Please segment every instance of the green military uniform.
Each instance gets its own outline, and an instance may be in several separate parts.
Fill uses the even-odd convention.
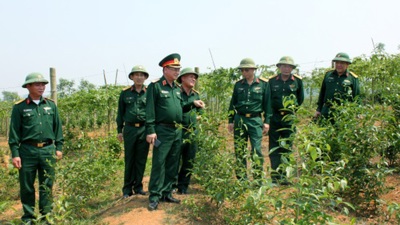
[[[355,97],[359,95],[360,91],[358,77],[356,74],[347,70],[343,75],[339,76],[336,70],[331,70],[326,73],[322,84],[319,96],[318,103],[317,111],[320,112],[323,117],[327,118],[331,118],[330,110],[333,103],[340,103],[341,100],[353,101]]]
[[[269,78],[269,94],[271,97],[271,107],[272,115],[270,119],[269,142],[269,151],[274,150],[269,155],[271,166],[273,170],[272,175],[273,182],[276,182],[282,178],[279,173],[275,172],[278,168],[281,163],[281,154],[289,152],[289,150],[279,145],[279,138],[289,138],[293,134],[294,130],[291,129],[292,121],[283,121],[283,117],[291,112],[283,109],[283,101],[284,97],[293,96],[296,106],[300,106],[304,100],[304,90],[302,80],[300,76],[291,74],[285,82],[282,78],[282,74],[278,74]],[[290,143],[287,143],[288,147],[292,145],[291,141]],[[283,130],[279,130],[283,128]]]
[[[326,73],[322,83],[318,101],[317,105],[317,112],[320,112],[323,118],[327,118],[333,123],[334,123],[331,112],[332,112],[331,106],[335,103],[340,104],[341,100],[354,101],[356,96],[360,95],[360,90],[359,85],[358,76],[352,72],[350,72],[347,68],[342,75],[339,75],[336,69],[335,70],[331,70]],[[347,53],[339,52],[331,62],[344,62],[348,65],[352,63],[348,54]]]
[[[146,120],[146,126],[147,134],[151,134],[156,133],[158,139],[161,143],[158,147],[154,147],[153,150],[152,166],[149,186],[150,196],[149,198],[151,202],[157,202],[162,198],[171,195],[172,190],[172,186],[176,181],[176,175],[178,168],[182,134],[182,130],[177,128],[175,123],[181,124],[182,120],[181,92],[179,87],[174,82],[172,88],[164,77],[162,77],[158,80],[149,84],[147,95]]]
[[[37,105],[33,100],[29,97],[16,103],[13,108],[11,117],[9,138],[8,142],[10,147],[13,158],[20,157],[22,166],[19,170],[20,193],[24,214],[21,219],[26,222],[35,218],[34,212],[35,202],[35,190],[34,183],[38,172],[39,184],[39,210],[42,215],[49,213],[52,209],[51,191],[55,174],[54,167],[56,160],[55,150],[62,151],[63,140],[62,126],[57,107],[53,101],[49,99],[41,97]],[[26,82],[23,86],[24,88],[28,84],[36,82],[48,83],[41,74],[34,73],[27,76]]]
[[[254,152],[256,153],[257,159],[253,165],[254,172],[253,177],[257,179],[261,177],[261,172],[263,169],[263,156],[261,147],[263,126],[261,115],[264,111],[264,123],[267,123],[267,117],[270,101],[267,92],[268,83],[266,79],[262,78],[258,78],[254,76],[253,82],[249,85],[245,79],[242,79],[235,83],[229,109],[230,113],[229,118],[229,123],[234,123],[235,154],[240,170],[236,171],[236,175],[239,180],[247,179],[246,170],[247,161],[246,156],[247,142],[250,138],[251,148],[251,156],[254,157]],[[256,68],[253,61],[250,59],[243,59],[239,68]],[[247,65],[247,61],[251,62]]]
[[[117,117],[116,121],[118,134],[123,132],[124,144],[124,157],[125,161],[124,182],[122,190],[124,196],[132,196],[132,188],[136,194],[143,192],[143,186],[142,182],[149,149],[149,145],[146,141],[145,123],[146,117],[146,87],[142,85],[142,91],[137,92],[134,85],[123,90],[120,95],[119,100]]]
[[[182,162],[181,167],[178,173],[178,185],[177,183],[178,192],[184,194],[186,193],[190,182],[191,172],[192,167],[193,169],[193,161],[195,158],[198,147],[198,143],[194,140],[193,135],[196,135],[197,131],[196,129],[197,125],[197,115],[202,113],[202,109],[195,107],[190,107],[189,111],[183,113],[182,124],[184,128],[183,130],[182,137],[183,141],[181,151],[181,158]],[[196,90],[192,89],[188,96],[187,92],[181,87],[182,105],[189,105],[196,100],[200,100],[199,94]],[[179,78],[176,80],[181,83],[180,79],[182,75],[189,74],[195,74],[198,78],[198,74],[190,68],[186,68],[182,70]],[[190,141],[184,141],[188,139]]]

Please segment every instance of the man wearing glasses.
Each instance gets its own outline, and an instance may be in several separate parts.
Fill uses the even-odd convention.
[[[261,146],[262,138],[263,134],[267,134],[269,129],[269,125],[267,122],[270,97],[267,93],[268,81],[263,78],[254,76],[257,68],[254,61],[249,58],[245,58],[240,63],[238,68],[241,72],[243,77],[244,78],[235,83],[229,109],[229,118],[228,131],[234,133],[234,144],[236,157],[238,166],[236,172],[236,176],[238,180],[247,180],[247,171],[246,167],[247,163],[247,145],[248,139],[250,139],[253,177],[256,180],[262,178],[263,164],[264,161]],[[264,114],[264,119],[261,118],[263,112]]]
[[[182,123],[183,112],[190,110],[191,106],[203,107],[204,103],[200,100],[187,102],[185,107],[182,103],[181,88],[173,82],[178,78],[181,66],[180,61],[181,58],[179,54],[173,53],[161,60],[159,64],[163,69],[163,76],[159,79],[152,81],[148,87],[147,94],[146,117],[146,122],[147,142],[153,145],[152,167],[150,176],[149,189],[150,194],[149,199],[150,202],[148,207],[149,211],[156,210],[160,201],[174,203],[180,203],[180,201],[172,196],[173,184],[177,183],[177,174],[179,163],[181,148],[182,130],[176,125]]]
[[[146,89],[144,82],[148,77],[149,75],[145,68],[141,65],[133,66],[131,73],[127,76],[135,83],[133,85],[123,90],[120,95],[118,105],[118,111],[116,120],[118,133],[117,137],[120,142],[124,142],[124,158],[125,162],[124,179],[124,184],[122,190],[123,194],[123,198],[127,198],[133,195],[133,190],[135,194],[146,195],[146,193],[143,189],[142,181],[144,173],[149,149],[149,145],[146,141],[145,125],[146,111]]]

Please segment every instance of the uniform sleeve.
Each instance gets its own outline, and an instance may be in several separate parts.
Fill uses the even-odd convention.
[[[236,85],[235,83],[232,96],[229,107],[228,121],[229,123],[233,123],[234,117],[236,113],[236,111],[234,107],[234,106],[237,102],[237,98],[236,87],[237,83]]]
[[[11,119],[10,123],[9,138],[8,143],[12,154],[12,158],[17,157],[19,157],[19,149],[21,138],[21,116],[18,108],[17,105],[14,105],[12,111]]]
[[[265,89],[263,105],[264,115],[264,122],[265,124],[269,124],[270,123],[270,119],[272,115],[272,107],[271,100],[272,102],[271,95],[271,90],[269,82],[268,81],[265,85]]]
[[[123,127],[124,127],[124,123],[123,116],[126,110],[125,105],[123,101],[123,97],[124,93],[123,90],[120,94],[118,104],[118,108],[116,121],[117,125],[117,131],[118,133],[122,133]]]
[[[355,98],[360,95],[360,91],[359,80],[360,79],[356,78],[354,80],[352,92],[353,98]]]
[[[304,88],[303,83],[301,79],[298,80],[299,87],[297,91],[297,100],[298,106],[302,105],[302,104],[304,101]]]
[[[147,90],[146,109],[146,129],[147,135],[156,133],[155,132],[155,104],[157,104],[156,99],[156,86],[155,88],[156,83],[150,83]]]
[[[54,115],[53,127],[55,138],[55,142],[56,150],[58,151],[62,151],[62,149],[64,141],[62,130],[62,124],[61,119],[59,115],[58,108],[54,105],[55,112]]]
[[[323,79],[320,91],[318,100],[317,105],[317,110],[315,111],[321,112],[322,107],[323,107],[324,102],[323,102],[325,97],[326,87],[325,80],[325,76],[324,79]]]

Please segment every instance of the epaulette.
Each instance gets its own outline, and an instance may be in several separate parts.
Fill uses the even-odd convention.
[[[158,82],[160,79],[159,77],[158,79],[156,79],[150,82],[154,83]]]
[[[123,88],[123,91],[125,91],[131,88],[131,86],[130,86]]]
[[[193,89],[192,90],[192,91],[198,94],[200,93],[196,90],[194,89]]]
[[[54,100],[49,98],[45,98],[45,100],[49,100],[53,102],[56,102]]]
[[[269,80],[263,77],[258,77],[259,79],[265,82],[268,82]]]
[[[25,99],[20,99],[22,100],[18,100],[16,103],[15,101],[15,105],[19,104],[25,101]]]
[[[274,78],[278,76],[277,74],[271,76],[267,79],[271,79]]]
[[[353,77],[358,78],[358,77],[359,76],[354,73],[350,71],[349,73],[353,76]]]
[[[301,80],[303,78],[297,74],[293,74],[293,76]]]

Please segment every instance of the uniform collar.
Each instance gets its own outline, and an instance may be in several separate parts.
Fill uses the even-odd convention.
[[[256,83],[260,83],[260,81],[258,77],[254,76],[253,82],[251,83],[255,83],[256,81]],[[246,80],[244,77],[241,81],[242,84],[246,82]]]
[[[32,99],[29,94],[28,97],[26,99],[26,104],[29,104],[34,101]],[[41,96],[39,102],[40,103],[46,103],[47,100]]]
[[[146,92],[147,89],[145,85],[143,84],[140,92]],[[132,85],[130,89],[132,92],[135,91],[136,91],[136,89],[134,85]]]
[[[343,75],[345,75],[347,78],[349,75],[349,70],[347,69]],[[336,71],[335,69],[333,73],[338,76],[339,76],[338,71],[337,73],[337,69]]]
[[[280,75],[276,77],[276,80],[278,80],[282,79],[282,74],[278,74]],[[294,81],[295,79],[292,73],[289,78],[289,79]]]
[[[165,86],[170,86],[171,87],[168,83],[168,82],[165,77],[164,75],[163,75],[160,80],[162,85]],[[172,82],[172,88],[176,87],[175,86],[175,82]]]

